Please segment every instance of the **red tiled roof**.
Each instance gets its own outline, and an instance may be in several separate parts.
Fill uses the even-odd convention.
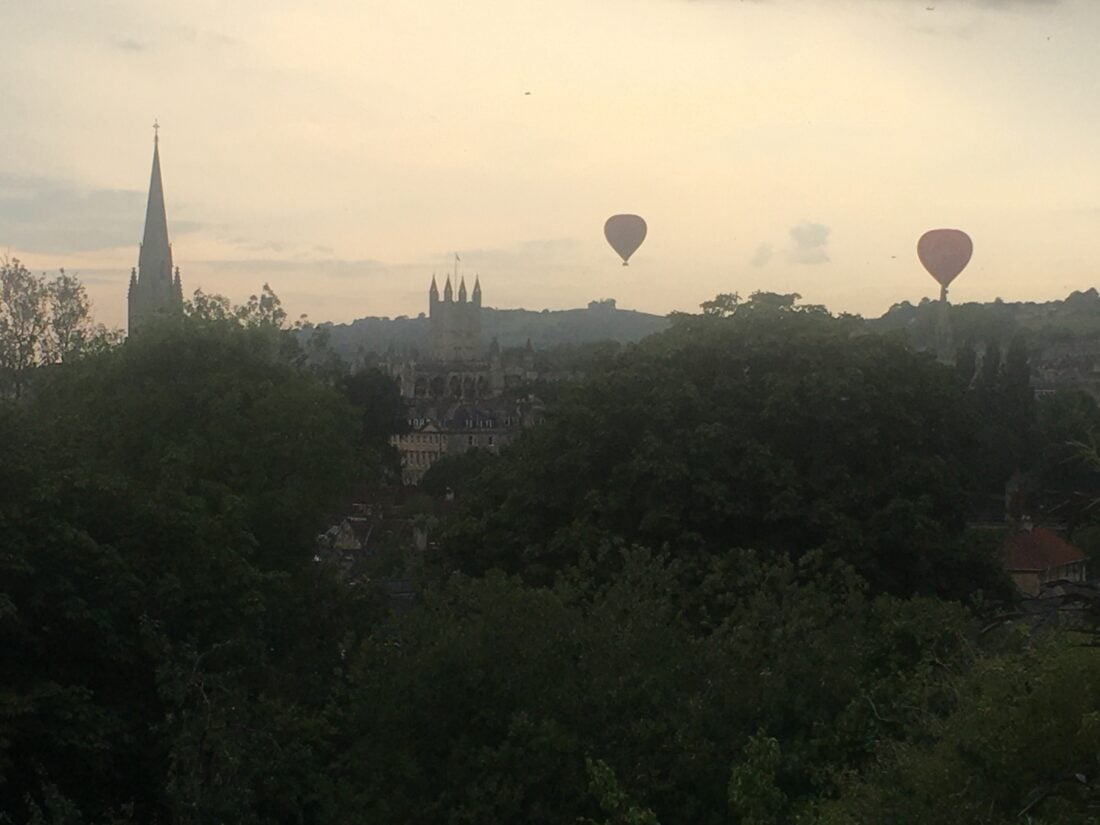
[[[1007,537],[1003,546],[1005,568],[1010,571],[1042,571],[1085,560],[1085,554],[1046,528],[1038,527],[1028,531],[1020,531]]]

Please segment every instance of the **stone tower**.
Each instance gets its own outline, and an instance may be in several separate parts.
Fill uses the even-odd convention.
[[[468,300],[464,276],[460,281],[456,301],[450,276],[446,282],[441,301],[434,275],[429,292],[431,355],[433,360],[451,362],[467,362],[477,360],[480,354],[481,312],[482,294],[479,279],[475,283],[472,295],[472,300]]]
[[[139,253],[138,266],[132,270],[128,296],[128,330],[131,334],[144,323],[159,316],[178,315],[182,310],[182,289],[178,267],[173,268],[172,253],[168,235],[159,157],[159,136],[155,132],[152,168],[143,238]]]

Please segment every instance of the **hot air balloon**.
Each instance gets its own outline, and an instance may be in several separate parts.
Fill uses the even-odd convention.
[[[605,222],[604,233],[608,242],[623,260],[623,266],[627,266],[629,258],[640,246],[646,237],[647,229],[645,221],[639,216],[631,214],[619,214],[611,217]]]
[[[955,229],[934,229],[923,234],[917,243],[917,255],[926,269],[941,285],[941,300],[946,300],[947,289],[949,285],[967,265],[973,252],[973,245],[971,239],[965,232]]]

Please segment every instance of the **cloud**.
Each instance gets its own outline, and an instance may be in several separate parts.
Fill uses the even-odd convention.
[[[572,263],[579,253],[582,244],[575,238],[553,238],[527,241],[505,247],[456,250],[461,258],[460,273],[467,269],[466,264],[475,271],[479,267],[506,269],[510,267],[525,267],[535,263],[541,266],[551,267],[563,263]]]
[[[223,239],[228,243],[246,252],[257,252],[280,253],[291,251],[291,246],[283,241],[267,240],[253,240],[239,235]]]
[[[147,49],[147,45],[131,38],[123,38],[115,41],[115,45],[119,50],[131,52],[142,52]]]
[[[76,276],[84,285],[95,285],[120,286],[125,287],[128,283],[130,275],[130,269],[118,270],[107,270],[96,268],[94,269],[67,269],[68,274]]]
[[[790,243],[788,250],[788,257],[793,263],[808,264],[817,264],[826,263],[830,260],[826,248],[830,232],[830,228],[822,224],[809,221],[805,221],[789,229]]]
[[[244,273],[298,274],[305,280],[321,277],[344,279],[366,279],[388,274],[397,269],[401,269],[403,265],[389,265],[373,259],[350,260],[330,258],[303,259],[299,258],[251,258],[247,259],[223,259],[193,260],[190,265],[213,272],[230,271]]]
[[[761,243],[756,249],[750,260],[750,264],[755,267],[761,267],[767,264],[772,258],[774,253],[774,249],[772,245],[767,243]]]
[[[66,182],[0,173],[0,246],[12,246],[29,252],[48,253],[87,252],[140,243],[147,193],[134,190],[88,189]],[[196,222],[170,221],[169,232],[182,234],[194,231],[201,226]]]

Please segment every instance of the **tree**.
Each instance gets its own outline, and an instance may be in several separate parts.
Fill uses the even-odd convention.
[[[462,453],[444,456],[433,464],[426,472],[418,485],[421,490],[433,496],[444,497],[448,492],[457,493],[469,487],[475,478],[496,460],[497,456],[489,451],[475,448]]]
[[[745,761],[735,765],[731,772],[729,787],[730,806],[740,822],[746,825],[774,825],[781,821],[781,813],[786,807],[786,797],[776,784],[776,774],[782,763],[781,749],[778,741],[760,731],[749,738],[744,750]]]
[[[117,345],[121,340],[121,332],[93,324],[90,312],[90,304],[83,286],[76,277],[65,273],[63,268],[55,279],[31,273],[18,259],[0,260],[0,396],[5,389],[15,396],[21,395],[31,370],[36,367],[68,361],[76,357]]]
[[[821,822],[833,823],[893,822],[902,825],[932,822],[985,822],[1002,825],[1024,821],[1057,825],[1095,822],[1100,790],[1096,778],[1100,769],[1096,746],[1100,732],[1100,660],[1093,650],[1060,640],[1047,640],[1032,651],[983,658],[968,672],[953,680],[954,707],[944,716],[928,716],[911,743],[884,745],[872,767],[861,776],[852,776],[836,802],[825,805]]]
[[[369,594],[350,590],[314,559],[314,538],[362,462],[358,415],[339,392],[297,361],[284,345],[285,332],[238,321],[185,318],[150,326],[121,346],[43,371],[23,404],[0,412],[0,666],[5,676],[0,725],[0,812],[23,822],[33,807],[74,805],[88,821],[103,821],[127,808],[138,821],[327,821],[323,772],[330,734],[324,715],[343,657],[378,614]]]
[[[49,323],[48,306],[48,287],[44,278],[33,275],[16,259],[0,263],[0,367],[13,378],[39,363]]]
[[[684,563],[641,550],[611,549],[618,575],[599,584],[582,568],[541,589],[495,573],[475,580],[458,575],[426,593],[422,604],[371,637],[351,665],[347,698],[334,725],[343,732],[333,779],[348,792],[344,816],[357,821],[442,822],[650,822],[716,825],[730,821],[730,804],[740,818],[792,823],[806,806],[835,793],[839,778],[868,764],[882,739],[905,739],[923,717],[948,703],[947,679],[969,663],[977,629],[961,608],[931,599],[872,598],[852,571],[820,559],[772,562],[762,554],[732,553],[714,564],[702,582],[686,574]],[[701,633],[690,607],[701,589],[723,605],[723,617]]]
[[[755,305],[752,300],[731,317],[684,316],[665,334],[653,336],[617,358],[607,369],[580,382],[550,415],[545,426],[528,432],[482,473],[446,530],[442,544],[447,563],[474,575],[496,567],[543,585],[604,542],[623,541],[698,559],[740,546],[799,556],[819,547],[850,563],[877,588],[896,593],[936,592],[960,595],[1000,582],[995,563],[961,546],[974,426],[951,370],[891,339],[857,334],[853,322],[813,311],[793,312],[788,301]]]
[[[733,293],[723,293],[718,295],[713,299],[704,302],[700,305],[704,314],[720,317],[728,317],[733,315],[736,311],[741,299],[739,294],[735,292]]]

